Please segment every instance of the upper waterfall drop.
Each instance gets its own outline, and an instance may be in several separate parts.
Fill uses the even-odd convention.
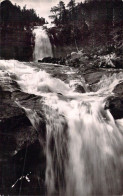
[[[33,55],[34,61],[36,61],[40,60],[45,57],[52,57],[53,55],[52,51],[52,47],[48,36],[46,31],[44,30],[42,26],[38,26],[33,30],[33,34],[35,35],[35,46]]]

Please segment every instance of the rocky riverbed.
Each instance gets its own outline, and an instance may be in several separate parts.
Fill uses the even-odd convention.
[[[41,146],[41,142],[40,138],[46,137],[44,136],[40,137],[39,127],[45,132],[45,121],[42,116],[38,113],[41,98],[22,92],[15,81],[10,81],[8,77],[8,80],[4,81],[3,82],[1,78],[0,93],[0,133],[1,137],[0,142],[0,165],[1,163],[0,171],[1,175],[0,176],[0,194],[25,195],[35,195],[43,193],[44,185],[44,181],[45,159]],[[35,112],[39,114],[41,120],[38,126],[33,126],[28,117],[23,109],[18,106],[18,101],[25,107],[29,108],[33,111],[35,107]],[[42,184],[42,187],[38,186]],[[28,178],[30,179],[28,182]]]
[[[0,133],[1,137],[0,146],[0,161],[1,165],[0,170],[0,194],[25,195],[38,195],[44,194],[45,190],[45,172],[46,162],[45,151],[43,148],[45,142],[46,132],[46,125],[45,116],[44,112],[42,108],[43,103],[42,101],[42,97],[22,92],[22,91],[16,81],[16,77],[8,74],[5,78],[1,77],[0,90]],[[122,75],[122,70],[106,69],[96,68],[91,69],[82,67],[79,71],[75,69],[78,74],[84,77],[85,80],[88,85],[87,88],[88,92],[92,91],[93,92],[97,91],[96,85],[102,77],[108,76],[112,77],[113,74],[121,72]],[[105,109],[109,109],[111,113],[115,119],[119,119],[123,118],[123,82],[122,82],[115,86],[112,94],[107,98],[106,102]],[[68,76],[64,74],[54,70],[54,77],[59,78],[66,81]],[[85,88],[78,84],[76,91],[83,93],[85,92]],[[58,70],[61,70],[61,66],[56,66]],[[34,120],[32,123],[30,116],[31,114]],[[41,63],[37,63],[37,67],[40,67]],[[58,95],[62,97],[62,93]],[[64,66],[69,70],[69,67]],[[24,111],[27,107],[27,112]],[[49,72],[52,72],[49,68]],[[38,116],[38,122],[36,121]],[[36,65],[34,63],[32,66]],[[52,65],[49,66],[52,68]],[[63,65],[62,69],[64,69]],[[3,75],[7,73],[3,73]]]

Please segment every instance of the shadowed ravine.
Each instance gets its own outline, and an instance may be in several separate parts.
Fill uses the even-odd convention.
[[[36,95],[40,100],[41,109],[37,108],[40,113],[36,113],[35,107],[29,108],[17,99],[15,101],[19,107],[20,107],[25,111],[27,116],[35,129],[42,132],[42,137],[40,138],[41,146],[46,156],[46,161],[45,182],[48,195],[85,196],[100,195],[122,195],[123,191],[123,174],[122,176],[123,168],[123,119],[115,121],[109,110],[104,110],[107,97],[113,94],[114,87],[122,81],[122,72],[112,74],[110,77],[102,77],[96,85],[96,92],[90,92],[88,86],[85,82],[84,78],[77,74],[75,70],[68,67],[36,63],[20,63],[19,61],[11,60],[10,61],[0,60],[0,74],[2,79],[2,83],[6,86],[6,81],[11,83],[12,80],[15,80],[22,91],[26,93]],[[43,130],[39,124],[42,116],[45,118],[46,130]],[[85,91],[85,93],[80,93],[76,91],[77,84],[81,85]],[[9,89],[9,91],[15,91],[14,87]],[[58,73],[58,76],[54,75],[54,73]],[[25,101],[29,102],[31,98]]]

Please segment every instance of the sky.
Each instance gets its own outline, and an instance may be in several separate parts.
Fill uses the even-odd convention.
[[[35,9],[36,13],[39,14],[40,18],[41,17],[47,18],[46,19],[48,22],[49,20],[48,16],[51,14],[50,11],[51,7],[53,7],[53,6],[58,4],[59,2],[59,0],[10,0],[13,4],[17,3],[16,4],[21,6],[22,8],[25,4],[27,9],[28,7],[29,9],[31,8]],[[66,4],[71,0],[63,0],[65,3]],[[84,0],[76,0],[76,4],[77,2],[81,2]]]

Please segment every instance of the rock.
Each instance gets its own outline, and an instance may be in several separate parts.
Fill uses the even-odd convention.
[[[123,68],[123,61],[122,57],[118,57],[115,53],[112,53],[107,55],[101,56],[100,57],[99,67],[110,68]]]
[[[0,194],[7,195],[19,195],[17,194],[28,195],[34,194],[44,195],[45,187],[44,179],[45,177],[45,160],[46,162],[44,151],[44,145],[43,141],[45,140],[46,131],[45,122],[43,114],[39,108],[41,108],[41,97],[37,97],[34,95],[30,95],[26,93],[23,93],[18,89],[13,87],[13,92],[10,92],[6,86],[3,91],[3,87],[0,87]],[[32,126],[33,123],[29,117],[31,115],[35,115],[34,126]],[[27,181],[26,175],[28,175],[30,182]],[[26,112],[24,108],[28,109],[30,113]],[[36,124],[37,120],[38,118],[38,123]],[[20,105],[22,108],[21,110]]]
[[[64,58],[60,57],[61,58],[48,57],[43,58],[42,60],[38,60],[38,62],[44,63],[48,63],[57,64],[65,65],[65,61]]]
[[[52,63],[52,57],[45,57],[41,60],[38,60],[38,62],[39,62]]]
[[[105,108],[110,110],[111,113],[115,119],[119,119],[123,118],[123,82],[117,85],[116,86],[113,91],[115,95],[111,97],[110,97],[107,99]]]
[[[109,109],[114,118],[115,119],[119,119],[123,118],[123,97],[119,97],[111,96],[113,97],[109,97],[106,102],[105,109]]]
[[[21,195],[44,195],[45,187],[44,179],[45,177],[45,163],[46,161],[44,153],[40,144],[38,140],[37,139],[34,143],[27,147],[20,150],[19,152],[8,159],[2,159],[1,163],[0,172],[1,173],[0,180],[0,192],[1,194],[12,195],[18,195],[18,193]]]
[[[112,61],[116,68],[123,68],[123,59],[122,58],[118,58],[113,60]]]
[[[71,57],[71,55],[69,54],[67,54],[66,59],[70,59]]]
[[[90,86],[90,90],[92,91],[96,91],[97,90],[96,85],[100,80],[102,77],[102,76],[106,74],[105,71],[106,70],[100,70],[95,68],[95,70],[93,67],[93,70],[90,66],[90,70],[88,66],[88,68],[84,69],[86,68],[83,68],[83,73],[85,70],[85,74],[84,72],[83,75],[87,84]]]
[[[89,68],[92,62],[92,66],[91,67],[93,66],[94,68],[93,59],[92,55],[88,54],[83,52],[83,49],[82,51],[74,52],[73,51],[69,57],[67,54],[66,61],[66,65],[76,67],[85,67],[85,68],[89,66]]]
[[[76,86],[75,91],[79,92],[80,93],[85,93],[85,90],[83,86],[79,85],[77,85],[77,88]]]
[[[72,52],[71,54],[71,58],[72,60],[77,59],[78,59],[82,56],[82,52],[77,52],[79,53],[75,52]]]
[[[66,60],[66,65],[73,67],[79,67],[80,63],[79,59],[77,58],[74,59]]]
[[[117,84],[114,89],[113,92],[114,92],[116,96],[123,96],[123,82],[122,82],[118,84]]]
[[[0,99],[0,132],[1,136],[0,149],[1,153],[0,154],[2,157],[10,156],[15,153],[14,152],[19,150],[25,146],[25,142],[28,146],[29,145],[35,141],[36,138],[37,140],[37,134],[36,130],[32,127],[32,125],[26,115],[25,111],[18,106],[17,103],[14,102],[12,93],[6,91],[2,91],[2,96]]]
[[[67,55],[65,63],[66,63],[66,65],[74,67],[79,67],[80,63],[80,60],[79,60],[81,56],[81,53],[80,55],[81,51],[80,53],[74,52],[73,52],[69,55]]]

